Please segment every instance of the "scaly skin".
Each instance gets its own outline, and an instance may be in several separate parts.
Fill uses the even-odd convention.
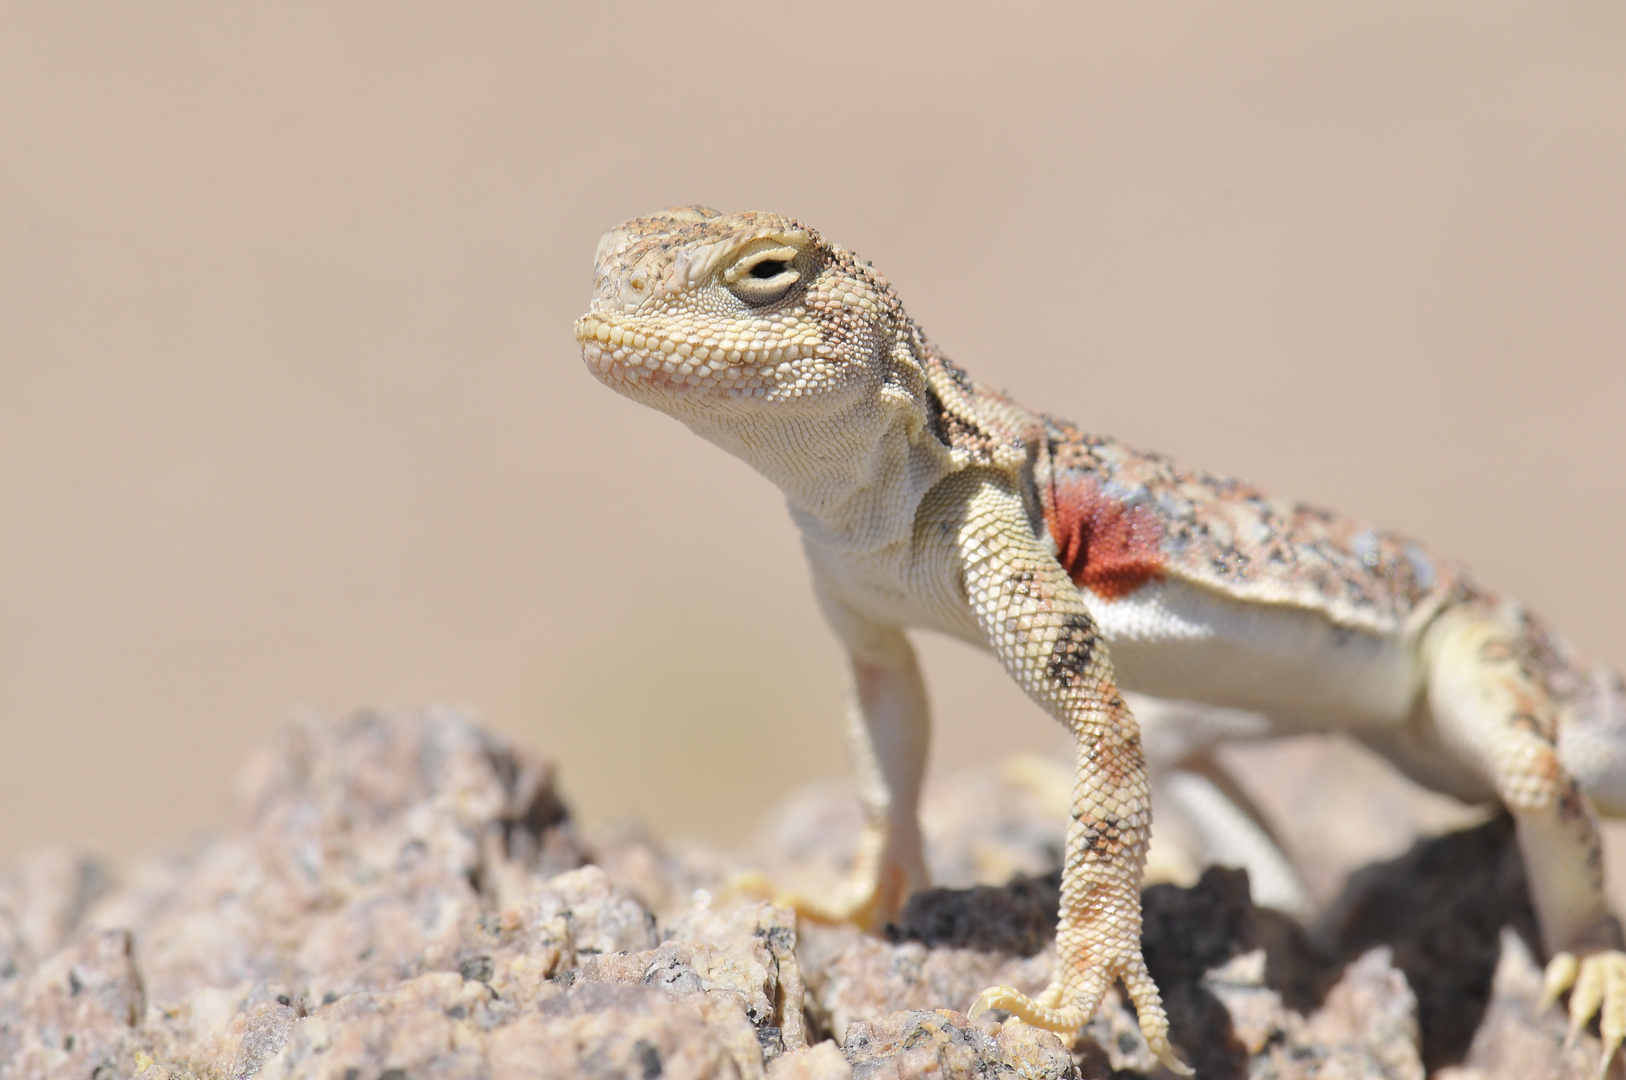
[[[1152,818],[1141,734],[1118,685],[1166,700],[1205,703],[1246,721],[1193,725],[1179,745],[1191,763],[1227,731],[1344,730],[1381,751],[1415,779],[1468,800],[1500,799],[1514,814],[1548,954],[1550,996],[1569,988],[1576,1027],[1601,1009],[1608,1062],[1626,1025],[1626,957],[1605,902],[1594,806],[1626,812],[1626,690],[1521,608],[1407,539],[1087,434],[975,384],[932,347],[875,268],[799,223],[768,213],[724,214],[690,206],[627,222],[600,241],[592,308],[575,326],[587,367],[613,390],[669,414],[746,461],[782,488],[802,534],[820,604],[847,650],[852,673],[851,735],[867,829],[852,884],[830,914],[882,924],[926,878],[916,813],[927,740],[926,698],[905,627],[933,628],[990,649],[1025,692],[1076,735],[1079,754],[1065,856],[1056,977],[1036,1001],[1001,986],[983,992],[972,1012],[995,1006],[1069,1036],[1090,1017],[1115,979],[1124,981],[1153,1051],[1178,1071],[1160,998],[1140,955],[1140,888]]]

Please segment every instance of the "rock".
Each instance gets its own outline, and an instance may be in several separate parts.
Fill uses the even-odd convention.
[[[1568,1024],[1558,1009],[1537,1012],[1543,975],[1522,938],[1511,926],[1501,930],[1501,949],[1489,1002],[1460,1067],[1441,1070],[1435,1075],[1441,1080],[1479,1080],[1492,1077],[1523,1078],[1527,1080],[1594,1080],[1597,1074],[1597,1044],[1590,1040],[1572,1047],[1561,1046]]]
[[[976,1025],[960,1013],[942,1009],[930,1012],[917,1010],[896,1012],[875,1020],[854,1022],[843,1041],[842,1050],[851,1066],[854,1080],[910,1080],[927,1077],[1018,1076],[1042,1080],[1080,1077],[1079,1067],[1060,1038],[1020,1023]]]
[[[140,1041],[136,1028],[145,1013],[142,988],[131,953],[131,936],[123,930],[89,932],[43,961],[31,975],[14,983],[0,1003],[0,1065],[7,1077],[89,1077],[95,1080],[112,1080]]]
[[[1195,887],[1154,886],[1146,891],[1144,952],[1170,1012],[1172,1041],[1200,1076],[1297,1080],[1326,1075],[1421,1080],[1414,997],[1384,948],[1375,949],[1346,968],[1318,973],[1326,988],[1306,1015],[1288,1006],[1269,979],[1300,975],[1293,970],[1274,970],[1263,942],[1270,938],[1248,898],[1244,873],[1210,868]],[[962,891],[957,906],[946,892],[922,903],[916,913],[952,911],[952,917],[926,921],[933,929],[952,928],[953,936],[931,948],[897,928],[894,943],[856,936],[811,976],[816,1011],[839,1036],[858,1077],[884,1060],[907,1076],[924,1061],[937,1062],[947,1076],[953,1068],[1016,1069],[1006,1054],[956,1020],[925,1021],[933,1001],[968,1002],[986,985],[1005,982],[1033,994],[1047,983],[1054,955],[1049,945],[1028,957],[964,947],[960,942],[998,939],[998,927],[978,926],[980,919],[998,923],[1028,909],[1036,884],[1020,878],[1004,904],[987,887]],[[1129,1007],[1113,992],[1073,1048],[1086,1076],[1155,1071],[1156,1065]],[[1043,1045],[1035,1044],[1032,1075],[1057,1075]],[[1295,963],[1318,963],[1306,942],[1298,941]],[[1004,1039],[1013,1031],[1046,1034],[1009,1021],[999,1029]]]
[[[1530,942],[1536,939],[1536,927],[1510,817],[1504,814],[1471,828],[1420,841],[1396,858],[1368,866],[1354,874],[1320,921],[1316,935],[1338,956],[1348,959],[1379,943],[1387,944],[1418,998],[1424,1063],[1432,1069],[1462,1060],[1493,996],[1492,978],[1503,950],[1503,927],[1511,928]]]
[[[157,1077],[430,1076],[567,1075],[604,1068],[633,1075],[761,1077],[767,1061],[806,1048],[807,1036],[793,915],[761,903],[687,912],[660,929],[652,912],[587,858],[544,764],[450,712],[361,715],[339,724],[302,720],[248,770],[243,828],[232,834],[136,864],[108,888],[82,858],[62,853],[35,857],[0,879],[0,940],[10,967],[0,983],[0,1074],[10,1076],[107,1075]]]
[[[930,948],[917,941],[894,944],[866,936],[852,935],[850,943],[824,964],[809,972],[812,1010],[822,1029],[843,1040],[855,1023],[901,1010],[918,1011],[949,1005],[968,1008],[979,992],[990,985],[1005,984],[1031,994],[1042,990],[1050,976],[1055,954],[1050,949],[1028,957],[1015,957],[961,948]]]
[[[987,986],[1003,983],[1034,994],[1048,982],[1054,961],[1053,941],[1060,878],[1032,879],[1022,876],[1003,888],[977,886],[967,889],[930,889],[913,896],[896,924],[887,928],[887,941],[850,932],[810,927],[806,935],[809,956],[816,959],[811,1008],[825,1029],[840,1039],[856,1021],[899,1010],[930,1010],[947,1004],[965,1008]]]
[[[927,785],[920,810],[930,873],[937,884],[957,888],[981,885],[1003,886],[1015,876],[1042,877],[1060,865],[1072,785],[1070,764],[1034,755],[1017,755],[996,768],[960,770]],[[856,848],[861,822],[856,797],[850,783],[818,782],[792,793],[767,815],[750,850],[750,863],[786,887],[815,896],[839,885]]]
[[[976,886],[964,889],[934,888],[923,890],[910,897],[895,923],[887,928],[887,937],[893,941],[917,940],[930,947],[946,946],[1031,957],[1053,938],[1060,895],[1060,872],[1036,878],[1019,873],[1002,886]]]
[[[0,872],[0,982],[31,971],[39,959],[51,955],[70,941],[87,908],[106,888],[105,871],[96,860],[81,852],[58,848],[32,852],[12,867]]]
[[[786,1054],[774,1060],[768,1067],[768,1080],[851,1080],[854,1071],[839,1046],[832,1041],[824,1041],[814,1046]]]
[[[298,721],[248,769],[239,829],[111,872],[75,851],[37,852],[0,874],[0,1077],[376,1079],[557,1076],[843,1080],[872,1077],[1122,1077],[1158,1072],[1130,1009],[1114,991],[1074,1044],[994,1013],[973,1024],[957,1011],[993,982],[1039,992],[1051,974],[1065,767],[1033,760],[949,777],[929,790],[924,814],[931,866],[952,886],[918,893],[883,936],[797,922],[791,912],[731,892],[729,875],[754,864],[812,883],[837,881],[858,827],[849,797],[832,786],[792,796],[751,857],[659,841],[631,823],[582,835],[553,789],[551,767],[449,710]],[[1203,1077],[1422,1079],[1425,1065],[1457,1080],[1590,1077],[1597,1039],[1563,1051],[1564,1017],[1535,1010],[1541,973],[1524,942],[1533,928],[1511,827],[1500,819],[1432,840],[1354,875],[1312,931],[1252,905],[1243,873],[1209,868],[1190,889],[1160,884],[1144,891],[1146,959],[1165,994],[1175,1044]]]

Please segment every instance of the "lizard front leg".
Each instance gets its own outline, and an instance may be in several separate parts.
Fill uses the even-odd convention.
[[[853,868],[840,895],[827,905],[799,897],[786,898],[802,914],[824,921],[850,921],[872,930],[895,918],[910,893],[929,884],[917,815],[929,741],[929,715],[924,684],[913,649],[901,628],[876,623],[835,598],[821,581],[818,588],[820,604],[832,626],[847,648],[851,677],[848,699],[848,746],[865,822]]]
[[[1603,1069],[1626,1035],[1626,955],[1621,950],[1621,930],[1605,902],[1600,839],[1593,810],[1579,783],[1564,769],[1555,744],[1558,708],[1537,675],[1521,628],[1495,611],[1476,605],[1466,605],[1443,612],[1431,626],[1423,642],[1428,674],[1428,705],[1443,741],[1491,782],[1514,819],[1544,947],[1550,958],[1544,989],[1549,1002],[1574,984],[1570,1001],[1571,1039],[1598,1012],[1604,1044]]]
[[[921,529],[953,532],[964,597],[1000,662],[1025,692],[1075,734],[1078,750],[1075,786],[1066,841],[1057,942],[1057,972],[1037,1001],[1003,985],[985,990],[972,1006],[972,1016],[995,1007],[1070,1038],[1088,1021],[1115,980],[1121,979],[1135,1005],[1141,1028],[1153,1052],[1173,1071],[1191,1072],[1173,1053],[1160,994],[1142,958],[1140,890],[1151,826],[1150,794],[1137,725],[1117,689],[1105,645],[1077,589],[1046,546],[1035,537],[1021,497],[1000,474],[969,471],[947,479],[929,497]]]

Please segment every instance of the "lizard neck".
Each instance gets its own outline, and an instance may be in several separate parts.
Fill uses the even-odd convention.
[[[698,433],[746,461],[783,490],[794,519],[809,542],[859,553],[910,541],[917,506],[930,488],[960,467],[949,450],[929,429],[923,393],[877,381],[823,409],[776,415],[768,411],[737,414],[720,424],[704,423],[710,417],[694,417],[690,424]]]

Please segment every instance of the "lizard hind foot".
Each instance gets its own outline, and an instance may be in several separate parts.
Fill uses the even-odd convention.
[[[1000,985],[985,989],[977,997],[968,1011],[968,1017],[974,1020],[990,1009],[999,1009],[1030,1025],[1048,1030],[1071,1042],[1093,1013],[1078,1006],[1057,1007],[1044,1002],[1059,1002],[1061,995],[1058,988],[1052,986],[1036,1000],[1009,986]],[[1193,1070],[1177,1057],[1164,1034],[1148,1034],[1148,1046],[1160,1062],[1171,1071],[1182,1076],[1193,1075]]]
[[[1594,1016],[1598,1017],[1603,1046],[1599,1069],[1600,1079],[1607,1073],[1610,1063],[1626,1036],[1626,953],[1616,950],[1604,950],[1579,959],[1572,953],[1559,953],[1552,958],[1544,973],[1542,1008],[1552,1005],[1565,990],[1571,990],[1568,1010],[1570,1023],[1565,1045],[1571,1045]]]

